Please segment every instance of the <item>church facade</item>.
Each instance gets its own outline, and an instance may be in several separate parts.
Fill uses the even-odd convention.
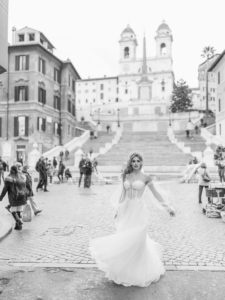
[[[143,44],[143,57],[137,57],[137,51],[138,43],[136,35],[133,29],[128,25],[122,32],[120,36],[119,45],[120,51],[118,76],[114,77],[105,77],[101,78],[77,80],[76,84],[77,116],[79,120],[82,117],[89,119],[91,114],[101,111],[101,112],[112,113],[119,108],[127,108],[135,102],[144,100],[149,102],[149,104],[154,104],[154,110],[150,113],[166,113],[170,103],[174,81],[172,50],[172,44],[173,40],[172,31],[166,23],[162,22],[156,31],[155,42],[155,55],[150,57],[146,49],[145,36]],[[144,88],[142,83],[142,87],[140,90],[140,83],[143,76],[143,70],[148,83],[148,91],[142,100]],[[163,104],[164,109],[161,108]]]

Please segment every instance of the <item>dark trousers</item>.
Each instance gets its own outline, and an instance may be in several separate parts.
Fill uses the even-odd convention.
[[[80,174],[78,186],[80,187],[81,184],[82,178],[84,174],[83,172],[80,172]]]
[[[202,199],[202,193],[204,187],[205,189],[205,191],[208,187],[209,186],[205,186],[199,185],[199,203],[202,203],[201,197]],[[210,197],[208,197],[208,203],[210,203]]]
[[[218,173],[220,181],[221,182],[225,182],[225,168],[218,168]]]
[[[89,188],[91,184],[91,174],[85,174],[84,181],[84,186],[85,188]]]
[[[60,182],[63,182],[63,173],[58,173],[58,177]]]
[[[47,181],[48,183],[47,178],[47,174],[43,174],[39,173],[39,181],[37,186],[36,189],[37,191],[39,188],[43,188],[44,185],[44,190],[48,189],[47,188]]]

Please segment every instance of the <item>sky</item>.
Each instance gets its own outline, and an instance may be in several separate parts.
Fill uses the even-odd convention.
[[[223,6],[223,0],[216,0],[212,1],[206,0],[133,0],[66,0],[62,1],[56,0],[9,0],[9,44],[12,39],[12,27],[19,29],[27,26],[43,32],[55,47],[55,55],[62,60],[69,58],[82,78],[109,76],[117,76],[119,69],[119,41],[121,33],[128,23],[136,34],[138,42],[137,56],[142,58],[142,42],[144,33],[146,37],[147,56],[155,56],[155,40],[156,30],[164,19],[172,31],[173,39],[172,49],[173,53],[173,68],[175,76],[175,80],[184,79],[190,87],[198,87],[197,75],[198,65],[204,61],[201,55],[203,48],[210,45],[216,49],[216,53],[221,53],[225,48],[225,36],[223,30],[225,26],[225,20]]]

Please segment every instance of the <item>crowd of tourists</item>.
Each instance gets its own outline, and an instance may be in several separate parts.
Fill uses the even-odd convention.
[[[0,186],[3,181],[4,185],[0,195],[0,202],[8,193],[9,204],[5,207],[12,215],[15,221],[15,230],[21,230],[22,228],[25,211],[29,205],[30,213],[31,216],[31,208],[35,216],[41,213],[43,211],[38,206],[34,199],[33,182],[32,174],[29,170],[29,166],[25,164],[23,165],[21,161],[16,162],[9,168],[8,164],[0,157]],[[55,157],[51,160],[45,157],[40,157],[36,163],[35,168],[39,175],[36,188],[36,192],[42,191],[49,192],[48,185],[53,183],[53,178],[57,177],[59,183],[68,182],[73,182],[72,174],[69,168],[65,166],[65,161],[68,160],[68,153],[63,154],[62,150],[59,154],[58,159]],[[82,155],[79,165],[79,176],[78,185],[80,188],[83,178],[83,188],[90,188],[92,181],[92,173],[94,170],[97,174],[97,161],[94,157],[92,149],[87,153]],[[5,176],[5,172],[7,172],[7,176]]]

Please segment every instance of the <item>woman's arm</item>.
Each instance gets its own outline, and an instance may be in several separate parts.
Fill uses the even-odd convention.
[[[160,193],[156,188],[154,184],[153,183],[152,178],[151,180],[150,176],[147,176],[147,180],[146,183],[149,189],[150,189],[154,196],[160,203],[169,213],[171,216],[175,216],[175,211],[165,200]]]

